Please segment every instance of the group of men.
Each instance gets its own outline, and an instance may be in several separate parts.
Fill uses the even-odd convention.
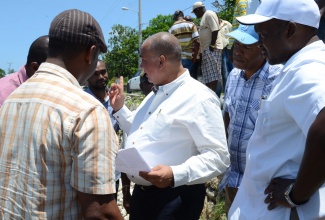
[[[228,35],[234,38],[233,51],[234,68],[229,76],[225,91],[225,114],[221,112],[219,100],[214,91],[191,77],[189,72],[182,64],[182,48],[177,37],[167,32],[157,33],[144,41],[140,49],[142,60],[141,66],[153,88],[136,110],[132,112],[123,104],[125,99],[123,77],[106,92],[107,74],[104,63],[98,61],[98,54],[108,51],[100,26],[90,14],[75,9],[62,12],[52,21],[44,48],[48,51],[46,60],[29,60],[24,68],[28,79],[12,92],[0,108],[0,219],[123,219],[113,195],[116,191],[115,174],[115,159],[118,149],[118,142],[114,126],[115,119],[127,136],[125,148],[136,148],[151,168],[150,172],[141,171],[128,177],[135,185],[129,205],[130,219],[199,219],[203,206],[205,194],[204,183],[214,177],[225,173],[220,187],[226,191],[229,219],[315,219],[325,216],[325,175],[320,171],[324,169],[325,143],[325,90],[325,45],[316,35],[320,20],[319,8],[314,0],[263,0],[255,13],[237,18],[241,25]],[[216,15],[204,10],[201,3],[195,3],[192,10],[198,17],[202,16],[203,39],[207,40],[202,56],[213,57],[218,53],[215,44],[217,37],[209,21]],[[81,87],[88,80],[88,93],[82,91]],[[209,69],[209,63],[202,67]]]

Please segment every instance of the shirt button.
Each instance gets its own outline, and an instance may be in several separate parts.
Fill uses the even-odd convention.
[[[151,112],[148,113],[151,114]]]
[[[135,144],[135,142],[132,142],[132,144]]]
[[[119,116],[116,117],[119,118]]]
[[[140,129],[143,129],[143,127],[140,127]]]

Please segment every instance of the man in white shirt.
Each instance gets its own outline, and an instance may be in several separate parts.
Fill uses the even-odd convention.
[[[254,131],[249,141],[246,153],[246,166],[243,178],[237,194],[228,215],[232,219],[263,219],[267,220],[282,219],[318,219],[325,216],[325,165],[324,161],[325,153],[325,110],[325,45],[316,35],[320,17],[318,8],[314,0],[263,0],[256,12],[257,13],[237,18],[242,24],[255,24],[255,30],[259,35],[259,43],[265,56],[270,64],[277,64],[284,63],[284,67],[275,81],[273,89],[268,97],[264,97],[261,103]]]
[[[203,206],[205,194],[204,183],[212,178],[217,176],[225,171],[229,164],[229,154],[227,150],[226,139],[220,106],[220,102],[215,93],[199,82],[191,77],[188,71],[181,64],[181,47],[176,37],[169,33],[161,32],[150,37],[144,42],[141,48],[141,54],[142,60],[141,67],[147,74],[148,80],[155,85],[153,91],[144,100],[135,112],[131,112],[124,105],[123,77],[120,78],[120,84],[112,85],[110,91],[111,105],[115,111],[114,116],[119,123],[122,130],[128,133],[126,148],[135,147],[152,169],[151,172],[140,172],[138,176],[128,176],[136,184],[131,198],[130,211],[130,219],[199,219]]]

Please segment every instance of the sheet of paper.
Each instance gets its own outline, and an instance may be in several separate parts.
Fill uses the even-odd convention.
[[[152,170],[140,154],[136,148],[128,148],[126,149],[119,150],[116,160],[116,170],[124,173],[136,176],[138,176],[139,171],[146,171],[148,172]]]

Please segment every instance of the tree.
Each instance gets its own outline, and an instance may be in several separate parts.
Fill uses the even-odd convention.
[[[233,19],[233,14],[236,1],[237,0],[227,0],[221,1],[223,4],[220,3],[220,0],[214,0],[216,1],[211,4],[215,7],[216,7],[218,14],[221,19],[229,21],[231,23]]]
[[[0,78],[4,77],[5,75],[6,77],[6,74],[4,70],[0,68]]]
[[[108,70],[112,82],[118,77],[122,75],[127,79],[131,77],[137,72],[138,60],[138,32],[134,29],[130,27],[119,25],[114,25],[111,32],[109,33],[108,46],[108,52],[102,55],[104,61]],[[168,31],[173,24],[172,15],[158,15],[157,17],[149,21],[148,27],[142,31],[143,40],[156,33],[163,31]]]
[[[160,32],[168,32],[168,31],[173,24],[174,22],[172,16],[173,15],[162,15],[160,14],[156,17],[149,21],[149,23],[148,27],[144,30],[143,31],[143,39],[145,39],[152,35],[157,33]]]
[[[110,37],[108,41],[108,52],[102,55],[108,71],[110,78],[115,78],[121,76],[123,76],[127,78],[134,75],[137,71],[138,57],[138,42],[137,31],[130,27],[125,27],[121,25],[114,25],[111,32],[109,33]]]

